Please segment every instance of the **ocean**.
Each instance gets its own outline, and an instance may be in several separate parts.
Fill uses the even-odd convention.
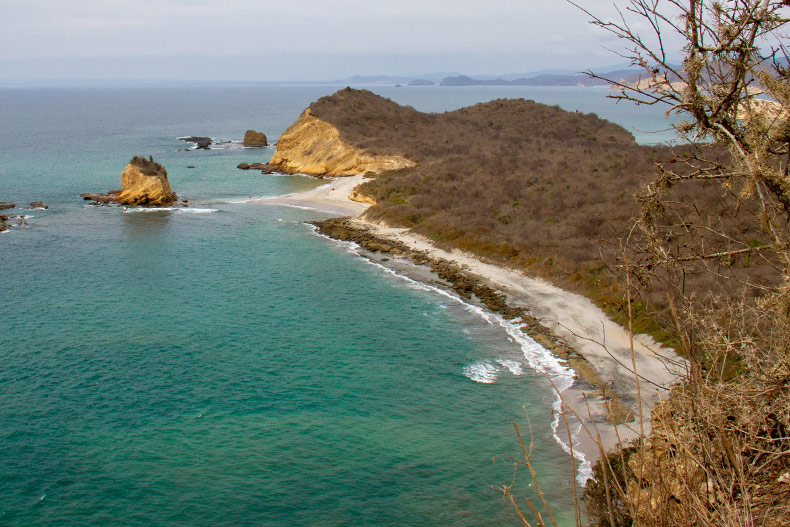
[[[574,524],[570,459],[553,433],[555,396],[542,370],[564,383],[571,378],[500,320],[445,293],[359,256],[353,246],[318,236],[305,221],[328,217],[320,211],[244,202],[250,198],[291,194],[323,184],[309,177],[269,175],[235,169],[240,162],[266,162],[274,148],[250,149],[234,144],[198,152],[177,138],[192,135],[238,142],[248,128],[264,131],[272,143],[310,102],[339,88],[326,85],[187,85],[24,88],[0,88],[0,201],[47,203],[48,209],[23,210],[27,224],[0,235],[0,522],[4,526],[87,525],[231,525],[478,526],[518,524],[496,487],[514,482],[513,457],[521,452],[511,423],[526,431],[528,414],[534,436],[534,464],[559,524]],[[445,111],[499,97],[522,97],[598,115],[627,126],[643,144],[668,140],[672,133],[646,133],[666,127],[660,109],[638,109],[606,100],[606,89],[482,87],[372,87],[373,91],[424,111]],[[189,209],[169,210],[89,206],[78,194],[118,188],[121,169],[136,154],[153,157],[167,168],[172,189],[191,202]],[[538,500],[523,467],[516,473],[516,493]]]

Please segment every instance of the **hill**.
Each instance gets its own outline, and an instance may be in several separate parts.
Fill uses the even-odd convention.
[[[624,128],[591,114],[575,113],[525,100],[497,100],[441,114],[427,114],[405,107],[367,91],[348,88],[310,104],[308,114],[337,128],[341,140],[368,155],[394,156],[412,161],[415,166],[383,171],[359,187],[356,192],[377,201],[364,215],[371,220],[408,227],[441,245],[459,248],[550,280],[560,286],[583,293],[608,309],[616,319],[622,304],[622,291],[605,270],[616,265],[621,253],[619,241],[628,237],[639,208],[634,196],[641,187],[653,179],[656,162],[671,163],[679,156],[690,155],[690,151],[674,151],[667,147],[640,146]],[[778,279],[769,262],[747,261],[719,262],[737,274],[768,283]],[[693,204],[700,209],[699,226],[722,219],[704,216],[725,201],[739,198],[700,188]],[[688,273],[688,291],[709,291],[727,284],[713,284],[710,273]],[[660,285],[643,298],[648,311],[665,309]],[[750,223],[734,217],[729,227],[741,237]],[[639,328],[661,336],[655,325],[644,317]],[[750,212],[748,199],[743,202],[744,219]],[[681,234],[675,241],[680,247],[685,241]]]

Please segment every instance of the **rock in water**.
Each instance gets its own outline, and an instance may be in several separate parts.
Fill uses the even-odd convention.
[[[0,202],[0,210],[4,210],[8,209],[15,208],[16,205],[14,203],[6,202]]]
[[[80,194],[83,199],[92,200],[93,204],[100,204],[119,203],[127,205],[144,206],[168,206],[173,204],[187,206],[186,201],[177,202],[178,198],[176,194],[171,191],[165,168],[153,161],[151,156],[148,160],[143,157],[135,156],[124,169],[121,175],[121,181],[122,189],[110,191],[104,194],[96,193]]]
[[[267,138],[264,133],[257,132],[253,130],[247,130],[244,137],[243,141],[243,145],[248,146],[257,146],[259,147],[268,146]]]
[[[210,149],[210,146],[213,142],[212,138],[208,137],[196,136],[190,136],[188,137],[179,138],[179,140],[196,144],[196,149]]]
[[[121,175],[122,190],[115,201],[128,205],[157,206],[165,206],[173,204],[177,197],[171,190],[167,176],[167,171],[163,166],[153,161],[153,158],[147,159],[136,155],[124,169]]]

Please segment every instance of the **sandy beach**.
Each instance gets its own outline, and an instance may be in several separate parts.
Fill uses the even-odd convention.
[[[356,216],[364,212],[371,205],[355,202],[347,198],[354,188],[363,182],[363,175],[358,175],[353,177],[333,178],[328,178],[326,184],[304,192],[279,197],[250,200],[249,203],[267,203],[299,207],[309,208],[345,216]]]
[[[575,446],[589,463],[599,458],[599,449],[593,438],[600,436],[601,443],[607,451],[621,441],[632,439],[650,431],[650,409],[667,391],[669,385],[685,372],[685,363],[675,355],[673,350],[662,348],[646,335],[636,335],[633,340],[633,362],[629,332],[609,319],[604,312],[583,296],[563,290],[541,280],[528,277],[519,271],[503,268],[461,251],[448,252],[432,245],[428,240],[405,229],[382,226],[357,217],[370,206],[349,200],[348,195],[363,179],[359,176],[331,179],[327,184],[303,193],[251,202],[310,208],[346,216],[358,216],[353,220],[359,228],[368,230],[381,237],[399,241],[417,250],[424,251],[432,257],[452,261],[467,271],[478,276],[488,285],[507,296],[508,304],[525,309],[556,335],[560,337],[594,369],[595,373],[635,416],[633,421],[613,427],[607,419],[607,401],[599,387],[589,383],[580,375],[571,387],[562,392],[561,397],[567,406],[573,431],[579,428],[571,414],[580,415],[585,430],[576,435]],[[559,426],[559,437],[565,437],[565,425]],[[638,394],[641,390],[641,420]],[[634,376],[633,363],[639,376]]]

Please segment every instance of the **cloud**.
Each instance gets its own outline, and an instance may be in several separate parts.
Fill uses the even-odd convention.
[[[377,0],[277,0],[71,0],[28,0],[7,5],[0,20],[0,61],[57,59],[74,61],[108,58],[243,57],[302,54],[348,56],[365,54],[382,56],[487,57],[494,64],[496,57],[525,57],[551,64],[551,56],[574,57],[582,64],[587,56],[595,57],[597,47],[608,40],[590,29],[586,15],[566,2],[494,0],[401,0],[397,2]],[[603,9],[608,0],[587,0],[584,6],[592,10]],[[514,64],[513,69],[529,69],[527,65]],[[475,61],[469,60],[468,72]]]

